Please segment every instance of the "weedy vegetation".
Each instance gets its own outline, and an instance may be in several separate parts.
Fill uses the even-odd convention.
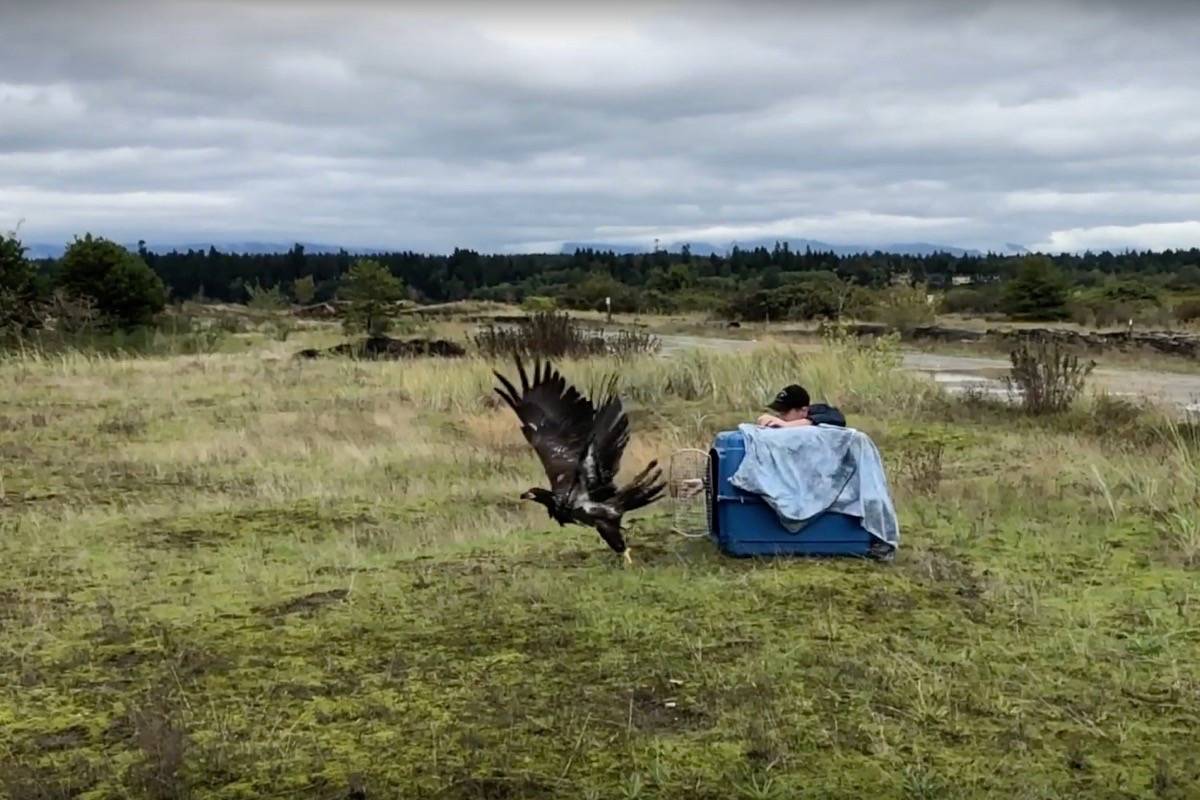
[[[550,310],[538,310],[513,325],[488,324],[474,334],[473,341],[480,353],[490,358],[509,358],[513,356],[549,358],[585,358],[609,355],[618,358],[626,358],[657,353],[661,348],[661,340],[648,332],[622,329],[611,335],[602,330],[593,330],[581,325],[568,314]]]
[[[1031,344],[1024,344],[1010,352],[1011,369],[1007,381],[1010,393],[1019,396],[1028,413],[1037,414],[1061,412],[1069,408],[1083,393],[1088,375],[1093,371],[1096,365],[1094,361],[1081,361],[1079,357],[1057,342],[1038,341]]]
[[[591,530],[559,528],[517,497],[542,471],[491,387],[499,356],[381,362],[293,359],[294,350],[329,334],[303,327],[285,342],[268,335],[230,334],[215,351],[134,355],[20,350],[0,361],[0,790],[6,797],[713,798],[1191,798],[1200,794],[1200,627],[1200,522],[1200,435],[1195,427],[1145,411],[1112,419],[1114,400],[1081,397],[1069,410],[1041,415],[976,398],[965,403],[898,369],[894,343],[833,336],[819,354],[772,346],[740,354],[565,358],[560,368],[581,387],[616,369],[634,421],[627,464],[710,442],[713,434],[752,417],[781,384],[799,380],[873,438],[887,461],[903,532],[895,562],[723,559],[708,542],[674,536],[665,504],[631,519],[635,569],[619,570]]]

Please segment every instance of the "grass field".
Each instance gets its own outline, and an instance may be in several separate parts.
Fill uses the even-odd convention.
[[[491,401],[489,365],[481,361],[389,363],[290,360],[299,342],[258,342],[241,352],[156,358],[22,357],[0,361],[0,796],[16,798],[339,798],[1018,798],[1200,797],[1200,437],[1100,397],[1065,416],[1036,421],[975,400],[952,400],[895,367],[894,352],[835,343],[819,355],[771,348],[743,356],[708,354],[619,364],[636,434],[626,458],[629,470],[748,419],[781,384],[799,379],[873,437],[884,455],[901,519],[902,545],[894,563],[739,561],[719,557],[708,542],[673,535],[663,504],[638,517],[631,540],[635,567],[624,571],[593,531],[559,528],[516,496],[544,479],[511,414]],[[616,364],[563,364],[582,386]]]

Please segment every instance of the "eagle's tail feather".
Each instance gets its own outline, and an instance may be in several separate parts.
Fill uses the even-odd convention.
[[[658,466],[657,461],[651,461],[647,466],[625,486],[618,491],[613,499],[613,505],[619,509],[622,514],[648,505],[660,498],[666,484],[661,481],[662,473]]]

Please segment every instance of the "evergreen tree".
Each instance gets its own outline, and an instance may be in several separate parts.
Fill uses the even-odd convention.
[[[374,260],[359,260],[342,280],[337,295],[350,303],[344,322],[345,329],[349,332],[365,331],[369,336],[385,333],[389,326],[390,318],[389,313],[393,304],[404,297],[405,291],[404,283],[391,274],[382,264]]]
[[[1024,258],[1015,277],[1005,286],[1004,309],[1011,316],[1026,319],[1061,319],[1067,316],[1068,285],[1064,277],[1048,258],[1041,256],[1032,256]]]
[[[71,296],[92,299],[96,309],[110,324],[126,328],[148,323],[166,306],[166,289],[161,279],[137,256],[114,242],[88,234],[82,239],[76,239],[67,249],[61,262],[59,286]]]

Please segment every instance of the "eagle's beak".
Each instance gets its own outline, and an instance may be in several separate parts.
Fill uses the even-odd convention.
[[[520,495],[519,499],[524,500],[530,500],[535,499],[531,491],[526,491]]]

